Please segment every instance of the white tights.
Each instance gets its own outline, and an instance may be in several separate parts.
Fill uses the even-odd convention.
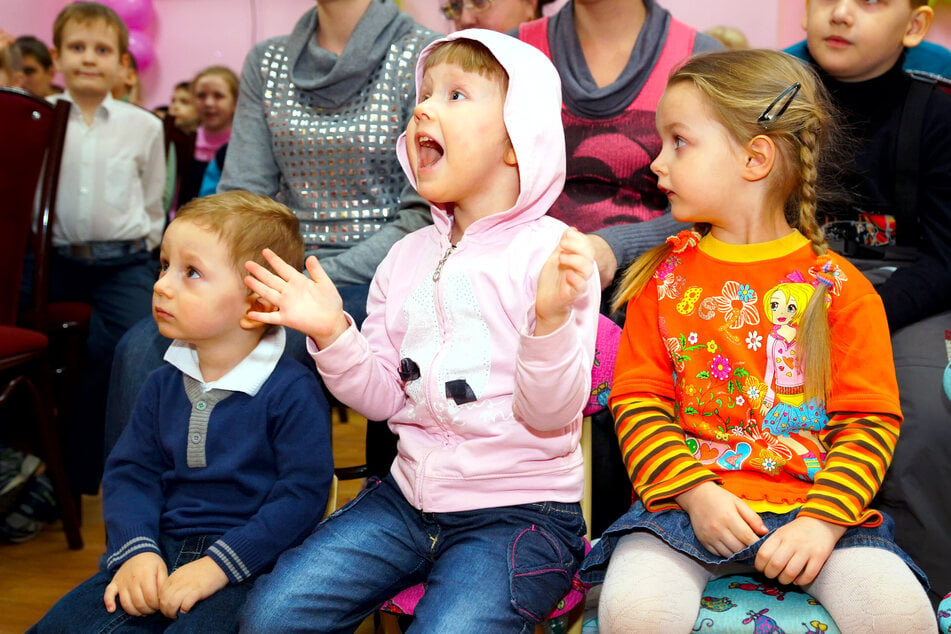
[[[606,634],[633,632],[654,632],[663,633],[690,632],[696,621],[703,592],[708,581],[717,576],[750,571],[748,567],[704,565],[672,548],[650,532],[636,531],[620,538],[611,558],[599,599],[599,633]],[[834,550],[813,583],[801,588],[821,603],[844,634],[858,633],[937,632],[936,618],[926,594],[914,574],[898,556],[888,551],[871,547],[850,547]]]

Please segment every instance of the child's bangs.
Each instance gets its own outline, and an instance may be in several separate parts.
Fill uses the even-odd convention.
[[[423,68],[424,72],[439,64],[452,64],[458,66],[467,72],[475,72],[499,81],[504,94],[508,87],[508,73],[487,47],[478,41],[465,39],[459,39],[441,43],[435,46],[425,60]]]

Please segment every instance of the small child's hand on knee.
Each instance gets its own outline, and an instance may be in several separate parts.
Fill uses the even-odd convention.
[[[133,616],[145,616],[160,610],[159,593],[167,577],[167,567],[163,559],[155,552],[145,552],[131,557],[121,565],[106,588],[103,599],[108,613],[116,612],[116,597],[125,612]]]

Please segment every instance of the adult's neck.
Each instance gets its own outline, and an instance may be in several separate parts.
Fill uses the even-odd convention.
[[[576,0],[574,6],[574,24],[584,56],[594,79],[599,86],[604,86],[614,82],[626,66],[638,37],[646,19],[647,9],[641,0]]]
[[[338,55],[342,54],[345,47],[356,26],[373,0],[321,0],[317,4],[318,21],[316,35],[318,44],[323,48]]]

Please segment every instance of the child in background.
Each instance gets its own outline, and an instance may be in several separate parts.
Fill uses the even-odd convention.
[[[183,203],[200,194],[207,168],[216,160],[216,153],[229,142],[235,112],[239,86],[239,79],[232,70],[223,66],[213,66],[204,69],[197,74],[192,82],[191,87],[200,122],[197,131],[194,159],[191,171],[186,177],[180,197]],[[223,163],[222,156],[222,164],[216,166],[219,180]],[[209,186],[206,191],[213,193],[217,183],[216,179],[213,187]]]
[[[54,58],[63,75],[67,92],[51,99],[65,99],[72,104],[65,140],[59,182],[56,220],[53,230],[50,301],[80,301],[93,305],[87,341],[87,369],[83,375],[83,406],[71,424],[67,466],[72,471],[77,492],[97,494],[103,461],[104,407],[114,348],[125,330],[149,314],[155,271],[149,254],[159,243],[165,224],[162,196],[165,182],[166,164],[161,121],[148,111],[114,99],[110,94],[128,54],[128,29],[112,9],[96,2],[66,3],[54,22]],[[31,294],[31,273],[24,274],[26,295]]]
[[[951,464],[943,450],[951,443],[948,403],[942,389],[942,372],[949,360],[945,343],[951,327],[951,164],[951,96],[929,82],[905,74],[911,52],[918,50],[932,23],[933,11],[924,0],[897,0],[875,3],[842,0],[838,2],[808,2],[804,19],[808,48],[802,55],[810,61],[856,140],[843,181],[856,195],[849,205],[820,205],[833,248],[843,253],[872,281],[882,299],[889,325],[903,414],[902,437],[876,502],[896,520],[896,540],[926,572],[932,585],[931,598],[935,605],[951,586],[951,513],[943,483],[951,480]]]
[[[329,518],[302,546],[286,554],[250,597],[243,626],[249,631],[351,631],[386,599],[402,589],[427,580],[428,589],[414,611],[418,628],[430,632],[528,632],[555,607],[568,589],[584,548],[584,521],[580,513],[583,473],[579,442],[581,415],[589,390],[600,292],[584,236],[545,214],[564,184],[564,147],[557,73],[540,52],[504,34],[476,29],[457,32],[423,50],[416,70],[418,102],[412,119],[397,144],[399,158],[412,184],[431,202],[434,225],[414,232],[393,246],[371,283],[369,312],[361,333],[342,309],[342,300],[314,256],[306,260],[310,279],[269,252],[266,256],[278,275],[249,262],[247,283],[279,312],[251,316],[301,330],[309,336],[308,347],[328,388],[342,401],[371,419],[386,420],[399,438],[399,454],[384,481],[372,481],[355,501]]]
[[[184,81],[175,85],[169,107],[169,112],[175,119],[175,125],[181,130],[187,133],[192,133],[196,131],[200,122],[194,96],[191,90],[191,82]]]
[[[653,631],[688,632],[695,623],[704,586],[715,576],[753,568],[782,583],[799,585],[822,603],[842,631],[935,631],[935,618],[912,562],[894,542],[890,518],[868,507],[886,472],[897,440],[901,416],[884,311],[872,286],[843,258],[829,251],[815,219],[818,175],[825,170],[832,122],[823,88],[811,71],[789,55],[768,51],[737,51],[693,57],[672,75],[658,108],[657,125],[664,146],[652,166],[678,220],[695,225],[640,258],[625,275],[617,302],[629,301],[610,400],[621,448],[638,498],[628,513],[611,526],[583,564],[583,580],[603,580],[598,623],[603,632],[629,631],[632,623]],[[804,406],[811,415],[783,417],[791,408]],[[767,344],[765,333],[783,341],[782,351]],[[784,379],[767,386],[769,372],[781,371]]]
[[[7,87],[22,88],[24,77],[22,69],[22,59],[19,50],[14,44],[13,39],[7,36],[4,32],[0,31],[0,87]]]
[[[116,81],[113,86],[112,91],[112,95],[114,99],[140,106],[142,102],[141,95],[141,86],[136,59],[131,53],[127,53],[127,58],[122,65]]]
[[[16,38],[15,45],[19,49],[22,59],[22,66],[24,74],[23,88],[33,94],[44,98],[62,92],[61,88],[53,83],[57,71],[54,66],[48,45],[35,37],[30,35],[23,35]]]
[[[237,631],[237,614],[257,575],[271,566],[282,551],[300,542],[318,522],[326,505],[333,469],[328,408],[313,373],[284,353],[284,328],[260,324],[249,313],[270,308],[243,285],[242,264],[250,259],[263,263],[260,254],[265,247],[300,267],[304,251],[296,217],[286,207],[267,198],[239,191],[198,200],[181,209],[166,231],[161,248],[161,274],[154,287],[153,314],[163,335],[175,339],[165,356],[167,364],[150,375],[132,417],[108,461],[103,483],[103,504],[108,546],[101,571],[62,598],[31,632],[110,631],[124,626],[159,632],[175,624],[189,631]]]

